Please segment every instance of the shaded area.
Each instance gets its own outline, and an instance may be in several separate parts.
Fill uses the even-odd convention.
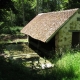
[[[34,52],[31,48],[28,47],[27,43],[20,42],[18,43],[8,43],[3,45],[3,48],[2,46],[4,53],[5,51],[12,52],[13,52],[14,55],[17,51],[17,55],[19,50],[20,54],[23,53],[27,54],[27,53],[31,52],[29,53]]]
[[[20,63],[21,64],[16,64],[14,61],[13,64],[10,60],[6,61],[6,59],[0,57],[0,65],[1,63],[0,68],[0,79],[3,80],[1,79],[6,80],[23,80],[28,79],[27,75],[28,76],[32,75],[28,73],[30,72],[26,69],[28,68],[26,68]]]
[[[72,48],[80,47],[80,32],[73,32],[72,35]]]
[[[52,67],[51,62],[50,62],[47,60],[46,60],[38,55],[38,54],[34,52],[36,51],[34,51],[30,48],[29,48],[27,43],[8,43],[4,45],[3,52],[6,58],[8,58],[12,60],[18,60],[16,61],[21,62],[25,64],[26,66],[27,67],[35,68],[39,68]],[[26,65],[26,64],[27,64],[28,65]]]
[[[39,54],[40,56],[47,57],[52,57],[50,56],[55,54],[55,35],[49,42],[45,42],[45,43],[41,41],[34,39],[33,38],[29,36],[29,47]]]
[[[11,34],[13,35],[9,34],[1,34],[0,36],[0,40],[2,41],[6,41],[11,40],[12,41],[18,39],[26,39],[28,37],[25,35],[21,34],[17,33],[19,34]],[[0,42],[0,43],[1,43],[2,42]]]
[[[73,68],[71,66],[71,69],[67,71],[66,71],[63,69],[61,69],[57,67],[43,70],[32,70],[28,68],[26,68],[23,64],[19,62],[18,64],[17,61],[18,60],[14,60],[12,61],[8,59],[3,58],[5,57],[0,57],[0,80],[47,80],[45,79],[50,80],[64,80],[62,79],[67,80],[72,80],[74,77],[76,80],[77,77],[74,72]]]
[[[58,67],[58,65],[56,65],[52,68],[44,69],[45,70],[41,69],[34,69],[34,70],[31,68],[25,66],[29,64],[25,64],[26,60],[31,60],[32,62],[32,59],[28,58],[30,59],[27,59],[24,57],[25,55],[21,58],[14,59],[10,59],[11,57],[10,58],[6,58],[4,54],[3,55],[1,54],[2,52],[0,54],[0,80],[77,80],[78,77],[77,74],[76,75],[72,65],[66,70],[66,69]],[[21,54],[25,53],[27,54],[29,50],[30,53],[31,49],[26,45],[28,44],[7,44],[6,46],[6,50],[12,52],[13,50],[13,54]],[[2,44],[2,51],[5,47],[4,48],[5,44]],[[63,66],[62,63],[61,66]],[[12,48],[10,47],[13,46]],[[31,66],[33,65],[32,63]],[[9,49],[10,48],[12,49]]]

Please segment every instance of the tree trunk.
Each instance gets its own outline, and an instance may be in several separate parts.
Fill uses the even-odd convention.
[[[24,0],[22,0],[22,5],[23,17],[23,24],[25,27],[25,16],[24,5]]]

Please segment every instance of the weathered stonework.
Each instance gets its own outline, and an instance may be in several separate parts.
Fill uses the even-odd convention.
[[[56,49],[57,48],[61,49],[59,48],[66,49],[70,49],[72,45],[72,31],[71,33],[72,30],[77,31],[75,30],[80,30],[80,21],[77,21],[77,17],[80,17],[80,14],[76,13],[66,24],[62,27],[56,35],[55,42]],[[71,31],[70,32],[70,30],[71,30]]]

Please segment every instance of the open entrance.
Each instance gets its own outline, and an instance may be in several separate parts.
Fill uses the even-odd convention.
[[[55,35],[49,42],[45,42],[45,43],[40,41],[40,47],[42,47],[48,51],[55,51]]]
[[[55,50],[55,36],[48,42],[44,42],[34,39],[31,37],[29,37],[29,47],[30,47],[39,51],[44,52],[42,53],[47,53],[49,55],[50,52],[53,52],[54,54]]]
[[[73,32],[72,35],[72,46],[74,49],[77,45],[78,46],[80,47],[80,32]]]

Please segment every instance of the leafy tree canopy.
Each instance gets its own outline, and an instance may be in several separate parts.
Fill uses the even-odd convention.
[[[14,6],[14,2],[11,0],[0,0],[0,21],[2,21],[6,20],[6,17],[8,13],[7,11],[8,11],[12,10],[14,14],[15,13],[17,12],[17,11]]]
[[[10,0],[0,0],[0,9],[10,10],[11,9],[14,13],[15,11],[14,3]]]

